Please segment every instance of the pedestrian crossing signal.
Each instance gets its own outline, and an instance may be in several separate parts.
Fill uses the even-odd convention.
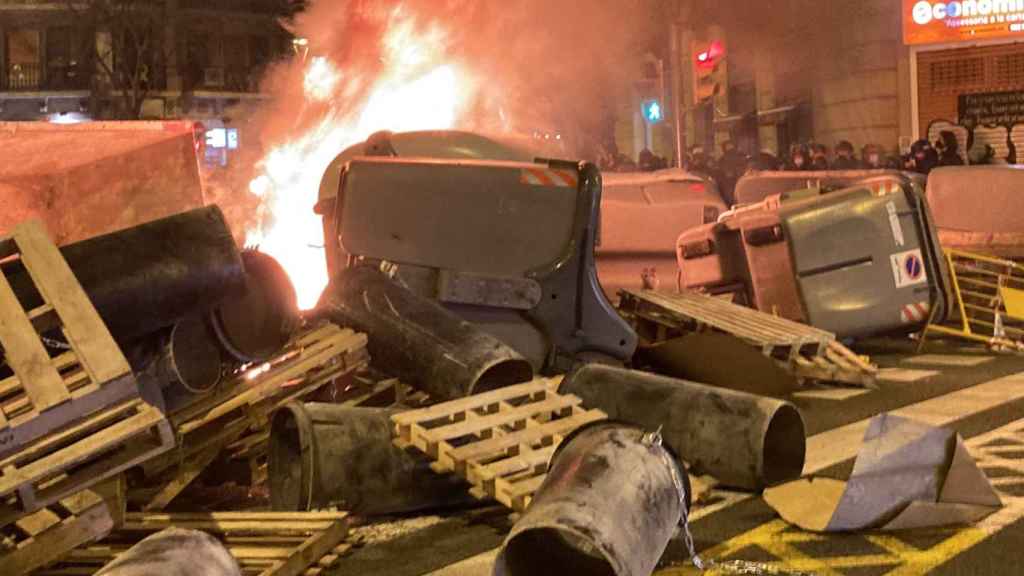
[[[651,124],[656,124],[664,120],[664,113],[662,105],[659,100],[653,99],[651,100],[647,100],[642,103],[642,113],[646,121]]]

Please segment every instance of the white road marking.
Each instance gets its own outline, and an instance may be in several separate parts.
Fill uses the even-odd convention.
[[[949,367],[975,367],[993,361],[996,357],[983,355],[972,355],[930,354],[926,354],[908,358],[902,361],[907,364]]]
[[[867,394],[872,390],[861,388],[823,388],[821,389],[803,390],[793,394],[794,397],[805,399],[811,399],[837,401],[841,401]]]
[[[893,382],[907,383],[920,381],[937,375],[941,372],[934,370],[921,370],[898,368],[885,368],[880,370],[877,375],[878,380]]]

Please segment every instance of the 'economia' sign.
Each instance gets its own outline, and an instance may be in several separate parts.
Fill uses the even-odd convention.
[[[1024,0],[966,0],[945,2],[925,0],[903,0],[903,13],[904,39],[906,44],[918,44],[951,42],[1010,36],[1024,33]]]

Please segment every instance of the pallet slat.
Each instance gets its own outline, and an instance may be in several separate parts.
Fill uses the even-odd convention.
[[[722,299],[691,292],[673,294],[626,290],[621,292],[621,310],[639,329],[643,328],[645,334],[658,334],[660,338],[667,339],[670,332],[679,334],[710,329],[729,334],[754,347],[770,358],[775,359],[779,366],[793,374],[799,382],[808,379],[839,382],[867,387],[876,387],[877,368],[842,345],[832,333],[732,303]]]
[[[557,394],[557,381],[538,379],[533,381],[392,416],[396,446],[414,446],[433,460],[432,469],[439,473],[454,472],[470,484],[470,493],[480,499],[491,498],[517,512],[524,511],[533,493],[542,484],[551,457],[564,437],[581,426],[608,418],[602,411],[583,409],[579,397]]]
[[[278,513],[270,512],[215,512],[172,514],[128,513],[124,525],[102,542],[74,550],[58,565],[40,572],[40,576],[52,576],[78,574],[92,574],[144,538],[169,527],[203,530],[218,538],[238,561],[243,573],[265,576],[297,576],[309,574],[309,571],[331,566],[348,547],[343,543],[348,531],[348,514],[343,512]]]

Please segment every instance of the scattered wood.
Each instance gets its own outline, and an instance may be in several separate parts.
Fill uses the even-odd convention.
[[[809,380],[840,383],[866,387],[876,387],[877,367],[864,358],[857,355],[837,340],[833,333],[732,303],[723,299],[687,291],[675,294],[626,290],[621,292],[620,310],[645,338],[653,342],[663,341],[689,333],[711,331],[723,332],[737,337],[776,361],[782,368],[790,372],[801,382]]]
[[[242,373],[222,384],[210,395],[170,416],[178,441],[178,448],[162,457],[150,460],[143,465],[146,476],[152,480],[150,487],[139,487],[148,498],[143,508],[148,511],[162,510],[196,478],[213,461],[224,455],[249,461],[255,483],[265,478],[265,458],[270,415],[278,408],[291,401],[305,398],[336,379],[365,366],[368,361],[366,350],[366,336],[330,323],[326,323],[302,332],[270,362]]]
[[[33,512],[88,488],[172,447],[173,439],[168,422],[159,411],[140,401],[136,383],[126,359],[55,245],[49,239],[40,223],[33,221],[16,226],[12,236],[0,239],[0,256],[20,262],[43,304],[25,311],[6,275],[0,269],[0,345],[3,349],[3,362],[0,366],[0,514]]]
[[[584,409],[578,396],[557,394],[559,379],[536,379],[534,381],[394,415],[396,445],[403,448],[414,447],[435,461],[431,467],[438,473],[454,473],[471,483],[471,494],[480,499],[491,498],[516,512],[523,512],[546,476],[549,460],[564,437],[583,425],[607,418],[602,411]]]
[[[169,527],[202,530],[221,540],[238,562],[244,574],[264,576],[314,576],[331,567],[349,548],[344,542],[348,528],[348,514],[344,512],[213,512],[169,514],[128,513],[123,526],[99,543],[74,549],[58,566],[38,572],[38,576],[57,576],[90,575],[144,538]]]
[[[29,574],[63,558],[75,548],[98,540],[106,536],[119,524],[123,522],[125,501],[123,477],[119,476],[93,489],[83,491],[21,518],[6,526],[0,532],[4,541],[0,546],[0,563],[4,568],[4,574],[20,576]]]

